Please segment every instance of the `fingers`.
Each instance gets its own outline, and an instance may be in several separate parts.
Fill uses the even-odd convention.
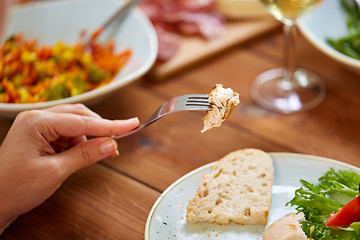
[[[116,141],[114,139],[106,137],[89,140],[79,144],[55,156],[54,159],[59,165],[63,176],[67,177],[76,171],[80,169],[90,165],[96,162],[109,157],[115,157],[119,155],[117,148],[118,148]]]
[[[87,141],[87,137],[85,136],[76,136],[78,137],[71,138],[69,144],[70,142],[70,146],[73,146],[79,144],[83,142],[86,142]]]
[[[55,141],[51,142],[50,143],[50,144],[55,151],[57,153],[61,152],[73,146],[87,141],[87,137],[85,136],[78,136],[76,137],[61,137]]]
[[[79,115],[68,113],[50,113],[45,115],[35,111],[33,114],[37,114],[37,121],[34,121],[38,132],[48,141],[54,141],[61,137],[74,137],[86,135],[91,136],[102,136],[119,135],[127,132],[135,128],[140,124],[138,118],[133,118],[125,120],[109,120],[96,117]]]
[[[133,129],[139,125],[139,121],[137,118],[133,118],[125,120],[112,120],[102,119],[84,116],[71,115],[67,114],[61,114],[61,116],[57,116],[47,123],[49,127],[54,129],[60,136],[64,136],[73,137],[85,135],[92,136],[104,136],[117,135],[125,133]]]
[[[43,110],[55,113],[70,113],[84,116],[88,116],[97,118],[101,118],[102,117],[88,108],[83,104],[80,103],[76,104],[67,104],[59,105],[45,109]],[[59,152],[64,150],[70,147],[86,141],[88,141],[87,140],[86,136],[77,136],[75,137],[62,137],[51,144],[56,152]],[[68,145],[64,146],[60,143],[68,143]],[[60,147],[55,147],[60,144]]]
[[[52,112],[55,113],[71,113],[79,115],[88,116],[94,117],[101,118],[98,114],[92,111],[84,105],[80,103],[78,104],[65,104],[52,107],[43,110],[46,111]]]
[[[57,142],[68,143],[69,146],[73,146],[82,142],[88,141],[87,140],[86,136],[67,137],[61,136],[62,137],[58,137],[60,138],[55,141]]]

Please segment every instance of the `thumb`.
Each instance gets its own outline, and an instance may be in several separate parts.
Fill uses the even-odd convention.
[[[64,175],[68,176],[76,171],[92,164],[96,162],[104,159],[110,157],[115,157],[119,155],[118,150],[117,142],[113,139],[108,137],[103,137],[101,138],[96,138],[79,144],[61,153],[57,154],[56,160],[58,161],[61,166],[62,171],[64,171]]]

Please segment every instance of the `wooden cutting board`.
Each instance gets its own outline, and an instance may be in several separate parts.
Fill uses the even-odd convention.
[[[157,82],[165,80],[202,62],[230,48],[262,35],[281,26],[279,22],[270,17],[264,17],[264,18],[248,20],[240,20],[228,23],[226,29],[226,34],[215,40],[208,41],[198,37],[180,37],[181,43],[178,51],[174,57],[165,63],[156,63],[146,76],[146,78],[152,81],[157,81]]]

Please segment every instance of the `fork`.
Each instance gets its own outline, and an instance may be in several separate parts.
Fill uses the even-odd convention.
[[[142,0],[127,0],[124,5],[123,5],[117,10],[99,27],[92,32],[90,38],[89,36],[86,40],[84,45],[87,46],[89,45],[91,40],[100,36],[109,25],[116,21],[121,22],[126,18],[132,8],[136,6],[135,5],[141,1]]]
[[[129,132],[122,134],[123,135],[112,136],[113,138],[118,139],[135,133],[139,131],[153,123],[163,117],[169,114],[182,111],[208,111],[212,109],[211,105],[208,101],[208,94],[191,94],[189,95],[184,95],[175,97],[169,100],[159,107],[148,120]]]

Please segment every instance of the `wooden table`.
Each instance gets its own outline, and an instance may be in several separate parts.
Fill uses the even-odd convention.
[[[193,169],[216,160],[234,150],[250,147],[270,152],[291,152],[309,154],[332,158],[360,167],[359,157],[360,153],[360,77],[337,62],[330,59],[311,45],[302,37],[298,37],[298,64],[318,73],[326,82],[328,93],[326,100],[318,107],[310,111],[288,115],[279,114],[266,111],[254,105],[249,96],[249,90],[254,78],[260,73],[268,69],[281,66],[282,60],[282,35],[279,28],[264,36],[230,50],[166,81],[157,84],[141,79],[123,88],[114,95],[92,108],[105,118],[122,119],[137,116],[144,122],[158,106],[173,96],[192,93],[208,93],[215,83],[223,83],[225,87],[230,87],[240,93],[241,104],[223,126],[210,132],[201,134],[203,113],[197,112],[180,113],[166,117],[137,134],[118,140],[120,156],[114,159],[105,160],[73,174],[50,199],[34,210],[19,217],[2,235],[2,239],[143,239],[146,220],[152,206],[161,193],[173,182]],[[4,138],[12,122],[0,119],[0,138]]]

